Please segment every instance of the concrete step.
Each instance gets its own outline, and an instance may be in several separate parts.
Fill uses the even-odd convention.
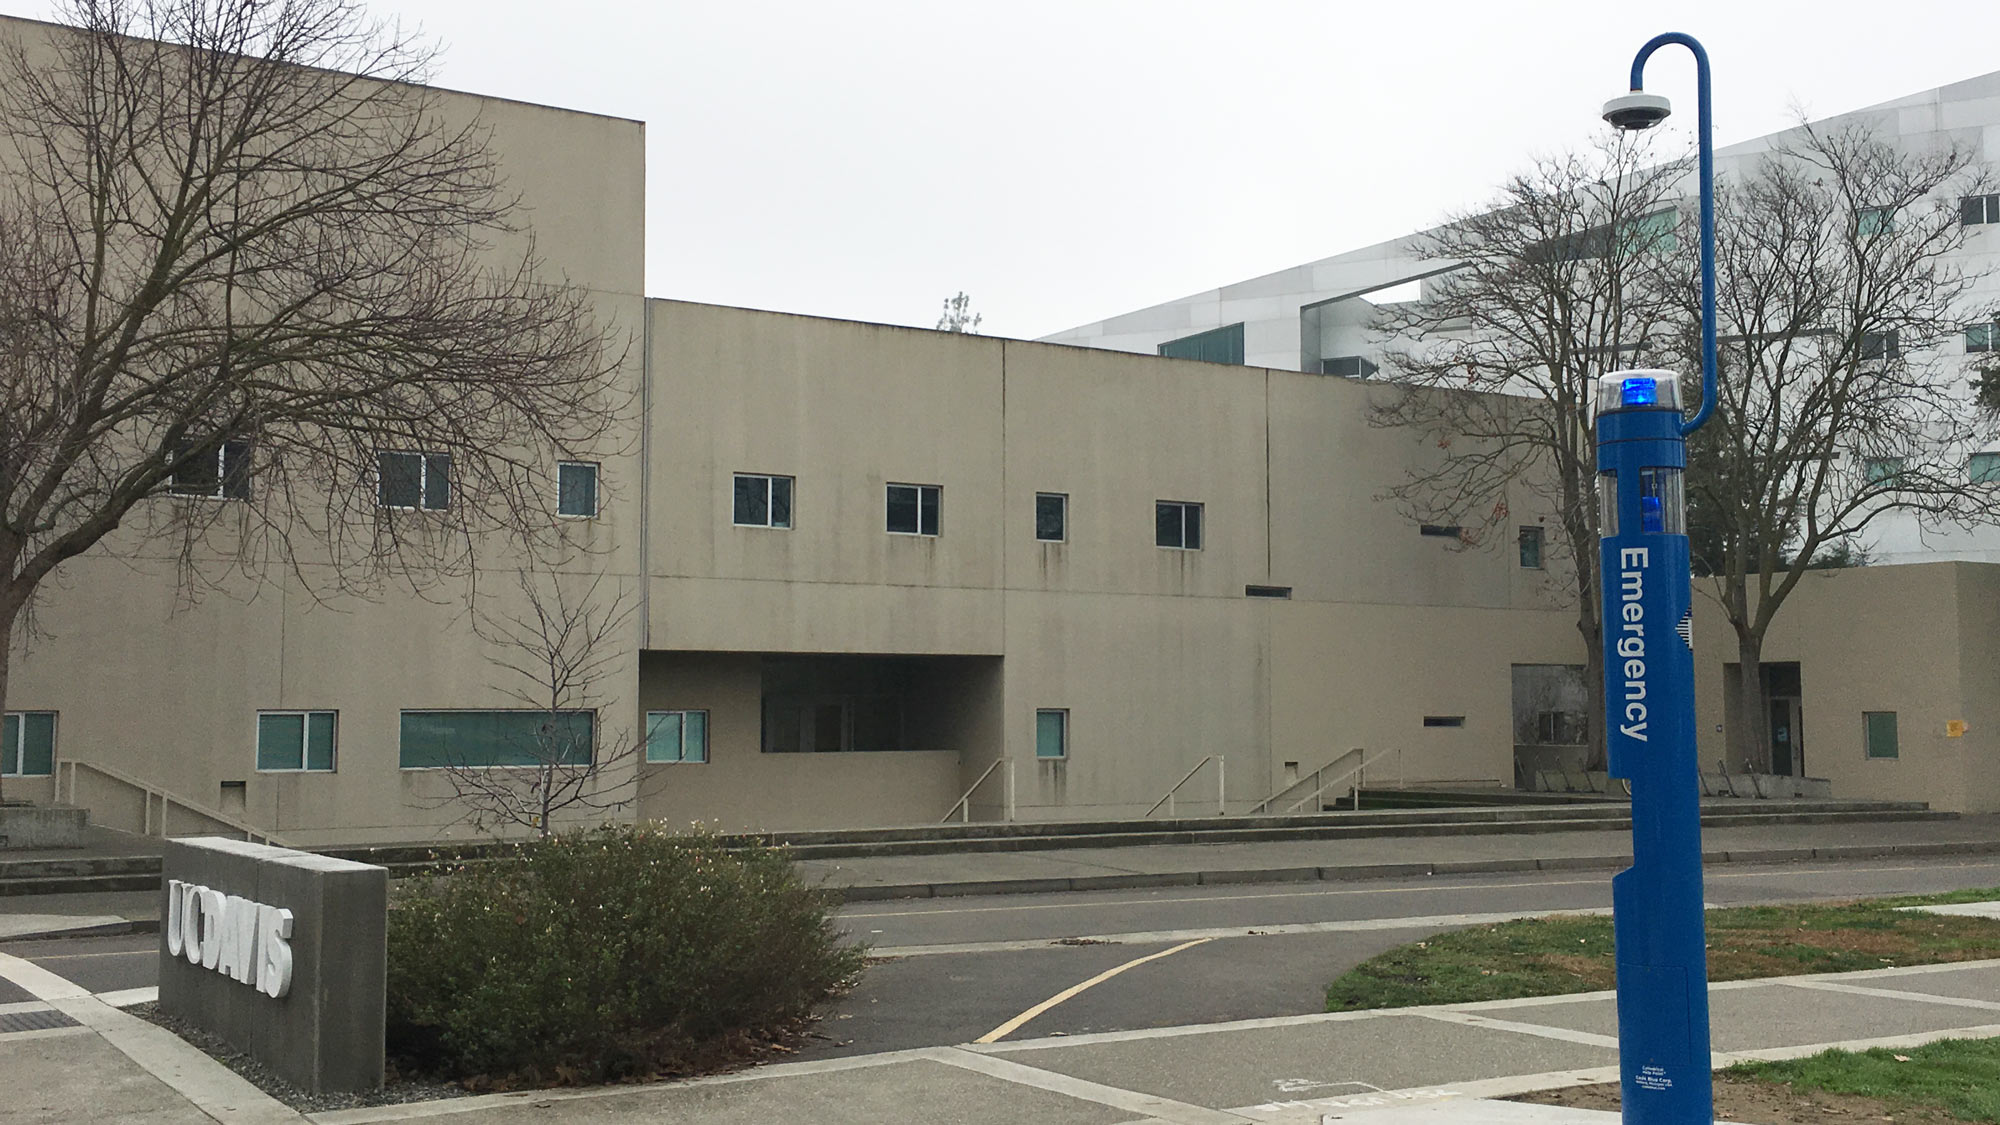
[[[1377,810],[1288,816],[967,824],[726,836],[724,842],[783,845],[799,860],[1143,846],[1151,845],[1475,835],[1502,835],[1630,829],[1630,806],[1622,801],[1471,808]],[[161,867],[157,854],[0,860],[0,895],[140,890],[158,886]],[[1840,801],[1782,802],[1706,805],[1702,821],[1705,827],[1955,820],[1956,814],[1932,811],[1920,803]],[[398,877],[420,872],[442,859],[477,862],[506,852],[507,844],[412,844],[321,849],[327,854],[385,866]]]

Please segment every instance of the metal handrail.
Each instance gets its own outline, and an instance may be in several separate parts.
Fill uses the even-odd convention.
[[[970,823],[969,806],[970,798],[998,768],[1005,764],[1007,768],[1004,774],[1004,797],[1005,821],[1012,822],[1015,813],[1013,768],[1011,758],[1003,756],[995,759],[971,786],[967,789],[938,823],[948,823],[956,816],[960,816],[963,823]]]
[[[1198,762],[1143,815],[1149,817],[1164,804],[1168,807],[1169,817],[1176,816],[1175,799],[1177,792],[1201,770],[1203,766],[1212,761],[1216,762],[1217,786],[1217,815],[1226,815],[1225,780],[1225,755],[1208,755]]]
[[[1355,748],[1315,770],[1304,778],[1287,785],[1257,804],[1248,815],[1254,815],[1265,812],[1275,803],[1305,784],[1315,781],[1321,782],[1309,792],[1285,808],[1280,815],[1290,815],[1303,806],[1318,799],[1324,792],[1351,777],[1355,778],[1354,789],[1358,792],[1366,765],[1388,751],[1369,752],[1364,748]],[[1337,772],[1329,781],[1325,779],[1326,772],[1342,767],[1352,759],[1354,764]]]
[[[288,846],[282,839],[263,829],[202,805],[112,767],[73,759],[61,759],[56,765],[56,790],[59,800],[62,793],[62,773],[66,767],[69,774],[68,804],[76,805],[78,769],[88,769],[101,776],[140,791],[143,805],[141,835],[153,836],[153,813],[155,799],[159,802],[159,836],[165,838],[168,811],[171,806],[178,806],[200,817],[244,834],[246,840],[277,846]]]

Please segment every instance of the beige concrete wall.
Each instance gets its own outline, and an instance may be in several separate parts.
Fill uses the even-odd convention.
[[[640,710],[707,710],[709,714],[709,762],[642,765],[640,816],[676,825],[697,822],[722,831],[934,823],[959,795],[959,750],[951,749],[875,753],[771,754],[761,753],[761,657],[744,653],[647,653],[642,660]]]
[[[1924,801],[1951,811],[1989,811],[2000,806],[1967,785],[1967,755],[1991,760],[1992,731],[1966,713],[1967,704],[1989,694],[1974,681],[1991,682],[1997,668],[1990,642],[1967,637],[1991,619],[1992,610],[1961,599],[1961,580],[1989,592],[1995,588],[1990,568],[1973,564],[1941,563],[1812,572],[1806,575],[1775,616],[1762,655],[1765,662],[1798,662],[1801,673],[1801,722],[1806,774],[1831,780],[1835,796]],[[1698,753],[1705,768],[1712,769],[1725,750],[1725,666],[1737,659],[1735,635],[1712,598],[1701,595],[1698,583],[1695,620]],[[1865,758],[1862,713],[1891,710],[1898,714],[1900,757],[1894,760]],[[1946,738],[1945,724],[1963,718],[1973,725],[1965,738]]]

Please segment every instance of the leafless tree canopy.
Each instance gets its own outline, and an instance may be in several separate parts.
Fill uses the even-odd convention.
[[[1809,126],[1748,174],[1722,186],[1718,194],[1719,397],[1712,421],[1692,439],[1688,475],[1691,534],[1697,567],[1737,633],[1742,695],[1735,756],[1760,758],[1765,740],[1759,665],[1762,642],[1771,620],[1810,566],[1853,547],[1870,523],[1888,512],[1911,512],[1931,523],[1965,525],[1994,519],[2000,490],[1968,475],[1967,454],[1993,436],[1993,421],[1973,407],[1954,342],[1972,312],[1967,299],[1977,277],[1961,267],[1960,197],[1983,192],[1984,172],[1964,149],[1900,150],[1856,126],[1826,131]],[[1699,370],[1693,335],[1699,312],[1691,246],[1678,273],[1685,370]]]
[[[623,357],[578,290],[542,273],[482,128],[426,87],[431,53],[342,0],[68,0],[61,17],[79,30],[24,35],[0,47],[0,516],[0,692],[4,692],[8,633],[40,582],[116,529],[170,536],[191,552],[204,543],[253,565],[312,569],[314,587],[370,585],[387,572],[443,574],[469,566],[473,544],[488,533],[541,529],[553,522],[555,459],[599,441],[624,404],[610,377]],[[381,451],[426,453],[439,487],[411,512],[380,505]],[[206,490],[233,503],[152,498]]]
[[[1408,389],[1375,413],[1376,424],[1414,428],[1442,451],[1393,492],[1393,498],[1420,522],[1459,525],[1474,542],[1512,527],[1506,498],[1511,487],[1537,494],[1560,519],[1551,555],[1570,561],[1594,714],[1601,714],[1601,640],[1598,621],[1596,478],[1591,400],[1597,375],[1644,363],[1674,346],[1675,308],[1661,275],[1672,265],[1673,223],[1685,163],[1665,159],[1630,134],[1612,134],[1595,149],[1548,158],[1508,183],[1491,208],[1459,217],[1417,239],[1418,255],[1457,267],[1427,282],[1423,301],[1390,307],[1381,326],[1391,337],[1386,374]],[[1438,390],[1504,392],[1484,395],[1438,394]],[[1592,747],[1601,748],[1601,734],[1592,723]]]

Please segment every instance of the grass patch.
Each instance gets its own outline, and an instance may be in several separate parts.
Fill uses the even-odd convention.
[[[2000,1122],[2000,1039],[1964,1040],[1941,1040],[1917,1048],[1873,1049],[1861,1052],[1830,1050],[1804,1059],[1739,1064],[1724,1072],[1724,1077],[1753,1079],[1783,1084],[1799,1091],[1818,1091],[1875,1098],[1897,1107],[1939,1109],[1962,1121]]]
[[[2000,958],[2000,921],[1900,911],[1900,906],[2000,899],[2000,888],[1839,903],[1724,908],[1707,912],[1709,978],[1716,981],[1879,968],[1891,966]],[[1361,964],[1327,986],[1328,1011],[1480,1001],[1611,989],[1616,986],[1611,917],[1599,915],[1529,919],[1444,933],[1386,952]]]

